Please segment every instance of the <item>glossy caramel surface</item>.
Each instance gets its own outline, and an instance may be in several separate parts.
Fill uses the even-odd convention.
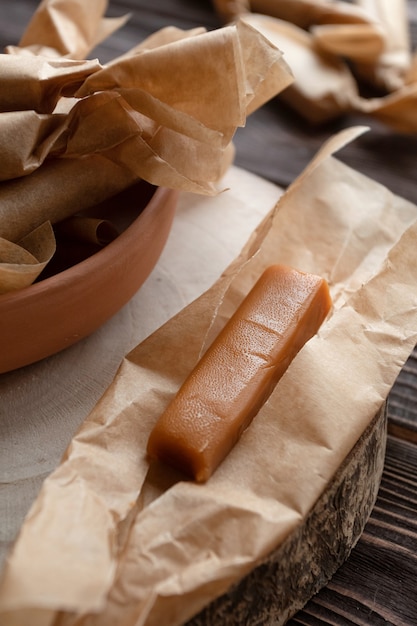
[[[238,440],[241,434],[257,413],[299,350],[317,331],[329,311],[331,304],[327,284],[322,278],[280,265],[275,265],[266,269],[255,285],[186,380],[150,435],[148,451],[151,456],[178,468],[198,481],[207,480]]]

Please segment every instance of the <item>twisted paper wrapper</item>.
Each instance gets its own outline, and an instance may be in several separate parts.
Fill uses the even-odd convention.
[[[294,75],[295,81],[280,97],[310,123],[319,124],[350,113],[366,114],[390,126],[399,132],[412,133],[417,132],[417,82],[416,77],[417,55],[411,50],[406,0],[355,0],[352,4],[344,1],[301,0],[213,0],[213,5],[226,23],[241,18],[258,29],[283,50]],[[374,96],[362,96],[364,84]]]
[[[170,27],[157,32],[121,57],[103,67],[98,60],[81,60],[101,39],[125,21],[101,18],[107,3],[96,0],[87,4],[78,0],[45,0],[40,6],[17,48],[12,46],[0,58],[0,69],[3,87],[0,98],[0,237],[14,244],[47,221],[54,224],[103,200],[141,179],[159,186],[166,186],[202,194],[218,193],[216,184],[232,161],[234,154],[232,139],[237,128],[244,125],[248,114],[286,87],[292,80],[292,75],[279,50],[249,25],[239,24],[208,32],[198,29],[186,32]],[[8,279],[8,288],[22,287],[22,271],[29,280],[29,273],[15,264],[16,283]],[[2,271],[12,272],[7,258],[3,257],[0,267],[0,284]],[[43,268],[44,258],[38,260],[38,271]]]

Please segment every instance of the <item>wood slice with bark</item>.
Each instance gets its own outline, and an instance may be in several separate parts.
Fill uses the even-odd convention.
[[[383,471],[387,436],[387,413],[385,403],[344,461],[333,478],[305,520],[267,560],[259,565],[228,592],[219,598],[186,624],[189,626],[242,626],[269,625],[280,626],[304,606],[311,597],[324,587],[350,554],[361,535],[375,503]]]

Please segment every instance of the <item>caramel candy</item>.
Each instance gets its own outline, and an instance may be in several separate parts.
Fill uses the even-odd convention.
[[[236,443],[268,397],[298,351],[315,334],[330,310],[331,302],[327,283],[321,277],[281,265],[274,265],[266,269],[260,278],[187,378],[152,430],[147,449],[149,456],[175,467],[199,482],[207,480]]]

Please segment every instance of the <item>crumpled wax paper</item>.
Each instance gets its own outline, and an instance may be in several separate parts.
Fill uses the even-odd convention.
[[[283,50],[294,75],[294,83],[279,96],[311,123],[319,124],[349,113],[362,113],[379,120],[400,132],[415,133],[417,129],[417,105],[416,57],[411,48],[406,0],[357,0],[353,2],[313,0],[246,0],[231,2],[227,0],[213,0],[214,7],[225,22],[241,18],[261,31]]]
[[[234,159],[233,137],[237,128],[245,125],[247,115],[285,88],[294,79],[281,52],[251,26],[239,23],[209,32],[201,28],[184,31],[170,27],[159,31],[104,67],[98,60],[84,60],[80,58],[124,20],[108,21],[101,16],[108,3],[101,0],[91,2],[44,0],[35,13],[18,47],[10,47],[0,57],[0,80],[7,87],[0,92],[0,236],[14,244],[47,221],[54,224],[94,205],[142,179],[156,185],[204,194],[218,194],[217,183]]]
[[[109,624],[176,625],[184,622],[258,564],[303,522],[347,455],[381,407],[417,339],[417,265],[415,261],[417,207],[337,160],[332,154],[367,129],[352,127],[331,138],[255,229],[243,249],[211,287],[126,355],[113,381],[72,440],[58,468],[47,478],[29,513],[5,565],[0,587],[0,618],[3,624],[23,623],[29,616],[32,624],[103,626]],[[206,484],[185,481],[168,468],[149,464],[145,446],[154,423],[205,349],[267,265],[279,262],[320,274],[329,281],[334,308],[317,335],[304,346],[242,438]]]

